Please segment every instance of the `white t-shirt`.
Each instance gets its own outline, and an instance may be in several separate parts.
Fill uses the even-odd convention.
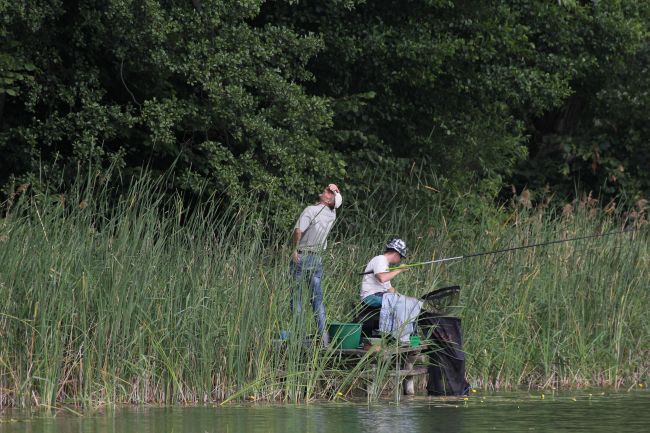
[[[336,218],[336,210],[332,209],[325,205],[321,204],[305,207],[294,227],[300,229],[302,233],[302,237],[298,245],[298,249],[304,251],[319,252],[325,249],[327,245],[326,239]]]
[[[383,283],[377,278],[376,274],[387,272],[389,265],[388,259],[383,254],[373,257],[365,268],[364,272],[371,272],[371,273],[364,275],[362,280],[360,292],[361,299],[365,298],[365,297],[378,292],[385,292],[392,287],[390,281]]]

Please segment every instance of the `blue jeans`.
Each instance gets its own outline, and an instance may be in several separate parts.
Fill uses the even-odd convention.
[[[297,264],[292,260],[290,263],[290,270],[295,280],[296,284],[292,287],[291,300],[291,308],[297,320],[302,316],[304,293],[302,291],[309,287],[310,301],[317,320],[319,332],[325,336],[326,315],[323,300],[323,293],[321,287],[321,279],[323,270],[322,259],[319,255],[306,253],[302,255],[300,260]]]

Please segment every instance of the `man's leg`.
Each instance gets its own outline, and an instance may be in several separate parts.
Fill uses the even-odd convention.
[[[314,255],[312,265],[310,283],[312,298],[311,300],[319,331],[325,344],[329,344],[329,336],[326,330],[326,316],[323,298],[323,294],[321,284],[321,279],[323,270],[321,258]]]
[[[303,265],[302,261],[296,263],[292,260],[290,263],[290,271],[294,279],[294,283],[291,287],[290,306],[296,320],[299,320],[302,313],[302,303],[304,280],[303,269]]]

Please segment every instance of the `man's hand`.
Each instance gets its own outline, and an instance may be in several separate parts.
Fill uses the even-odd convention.
[[[298,264],[300,261],[300,255],[297,250],[293,252],[291,258],[294,263]]]
[[[388,271],[400,271],[397,273],[401,273],[402,272],[410,269],[411,268],[406,265],[402,265],[400,266],[390,267],[389,266]]]

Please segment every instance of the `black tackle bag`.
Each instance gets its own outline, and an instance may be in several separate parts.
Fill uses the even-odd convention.
[[[463,350],[461,319],[450,315],[451,311],[457,304],[460,286],[453,286],[437,290],[423,296],[423,310],[418,318],[418,324],[426,339],[433,343],[427,351],[430,363],[428,370],[428,383],[427,388],[428,394],[433,396],[466,395],[469,391],[470,387],[465,377],[465,354]]]

